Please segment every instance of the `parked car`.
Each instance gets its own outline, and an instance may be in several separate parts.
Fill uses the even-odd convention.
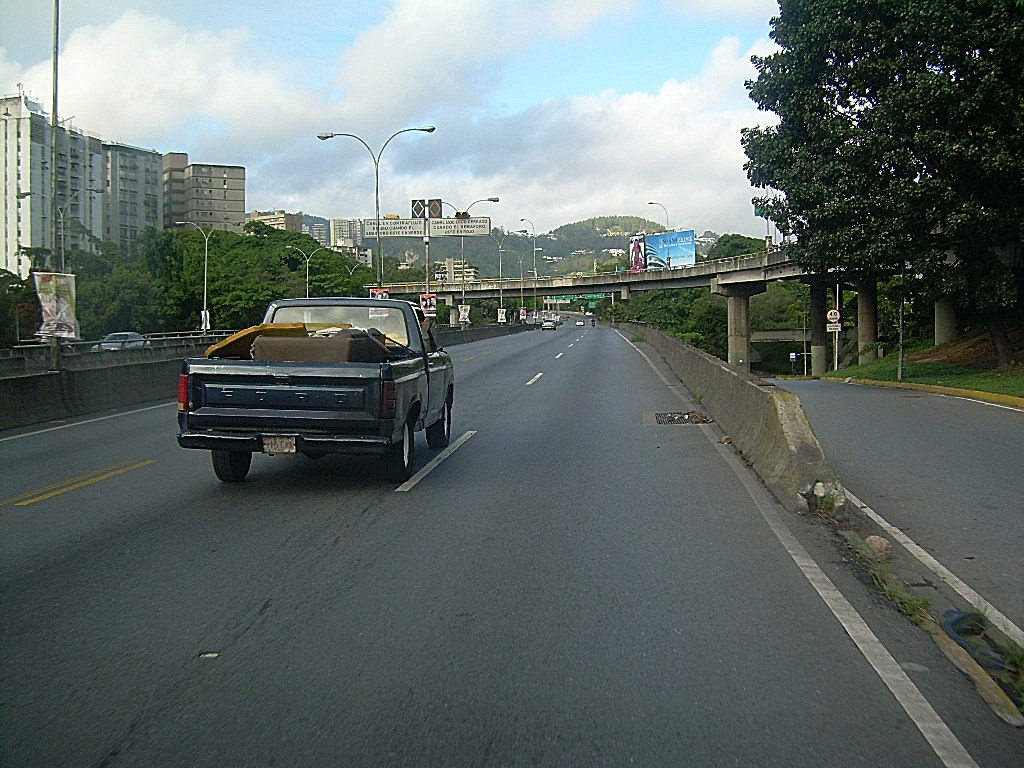
[[[142,335],[136,332],[114,332],[104,336],[93,349],[105,351],[129,349],[138,349],[151,347],[151,342]]]

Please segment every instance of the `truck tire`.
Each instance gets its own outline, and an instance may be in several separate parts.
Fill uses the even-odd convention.
[[[441,411],[439,419],[432,424],[426,427],[425,433],[428,445],[432,448],[443,448],[448,446],[450,441],[451,421],[451,396],[449,395],[446,399]]]
[[[414,435],[411,424],[411,419],[407,419],[402,428],[402,439],[398,442],[392,444],[383,458],[384,470],[389,480],[397,482],[403,482],[411,476],[411,470],[414,453]]]
[[[211,450],[213,467],[216,475],[222,482],[240,482],[244,480],[251,466],[252,453],[248,451],[237,451]]]

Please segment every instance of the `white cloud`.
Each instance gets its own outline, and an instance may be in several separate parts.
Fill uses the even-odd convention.
[[[605,214],[637,214],[661,220],[661,212],[646,206],[649,199],[661,201],[669,211],[671,225],[757,235],[761,225],[753,216],[750,190],[742,168],[745,157],[740,146],[741,128],[770,121],[746,97],[743,81],[754,75],[749,55],[768,51],[766,43],[742,52],[736,39],[725,39],[712,51],[701,74],[687,81],[668,80],[657,93],[607,93],[564,101],[551,100],[519,114],[481,119],[466,125],[440,123],[437,133],[428,137],[401,137],[388,150],[382,175],[384,209],[405,214],[407,198],[440,195],[459,205],[491,194],[501,196],[501,205],[486,207],[498,225],[518,229],[521,216],[531,218],[541,232],[565,223]],[[372,201],[372,166],[365,152],[354,144],[347,149],[332,148],[329,161],[352,169],[353,176],[313,194],[323,201],[334,200],[334,207],[365,210]]]
[[[373,162],[353,139],[315,140],[317,131],[353,131],[375,148],[397,128],[434,122],[437,133],[400,135],[389,147],[381,163],[382,210],[407,214],[409,198],[439,196],[459,206],[496,194],[499,205],[482,205],[498,225],[518,230],[522,216],[532,219],[539,231],[598,215],[631,214],[662,218],[647,202],[656,199],[669,208],[671,225],[757,234],[761,225],[752,215],[739,140],[741,127],[770,121],[747,99],[743,81],[754,76],[749,55],[770,50],[767,40],[744,52],[736,39],[723,39],[708,53],[702,70],[693,77],[666,78],[655,92],[602,92],[570,99],[550,99],[511,113],[501,108],[501,75],[508,61],[534,45],[575,35],[601,20],[629,12],[639,0],[541,1],[396,0],[376,25],[338,46],[332,61],[292,58],[241,25],[209,31],[158,15],[127,11],[109,22],[72,29],[61,53],[61,116],[74,115],[74,124],[110,140],[167,151],[187,151],[194,161],[247,166],[247,208],[299,210],[328,217],[373,215]],[[0,88],[9,94],[20,81],[46,104],[49,92],[49,62],[22,70],[0,53]],[[333,88],[327,65],[337,67]]]

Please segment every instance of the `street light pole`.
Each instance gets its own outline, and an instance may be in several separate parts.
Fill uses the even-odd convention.
[[[301,249],[292,245],[286,245],[285,248],[296,250],[304,257],[306,265],[306,298],[309,298],[309,268],[311,257],[321,250],[325,250],[324,246],[317,248],[308,255]]]
[[[525,222],[529,224],[532,235],[533,253],[533,267],[534,279],[533,290],[534,288],[533,304],[534,314],[537,310],[537,287],[538,275],[536,257],[537,252],[535,227],[532,221],[527,218],[521,218],[521,222]],[[536,314],[534,316],[536,320]]]
[[[464,246],[465,242],[465,236],[460,236],[460,257],[462,262],[461,271],[462,300],[465,304],[465,278],[466,266]],[[492,202],[496,203],[500,201],[499,197],[495,196],[476,200],[466,207],[464,212],[468,214],[471,208],[476,204],[480,202]],[[452,204],[442,200],[442,205],[447,205],[453,209],[457,215],[461,212]]]
[[[655,205],[660,206],[665,213],[666,221],[666,234],[670,231],[668,211],[664,205],[658,202],[653,201],[648,203],[650,205]],[[666,249],[665,259],[666,267],[671,267],[671,259],[670,255],[671,249],[671,237],[670,235]]]
[[[209,238],[216,227],[211,227],[209,232],[204,231],[199,225],[193,222],[179,221],[175,224],[182,225],[191,225],[197,228],[204,237],[204,258],[203,281],[203,305],[201,317],[201,330],[205,331],[211,329],[210,320],[207,307],[208,289],[208,248]]]
[[[436,126],[426,126],[422,127],[412,127],[399,130],[390,136],[383,144],[378,152],[374,153],[365,140],[353,133],[341,132],[322,132],[317,134],[317,138],[323,141],[340,136],[345,136],[353,138],[360,142],[369,152],[374,164],[375,184],[375,206],[376,238],[378,257],[378,287],[383,285],[383,257],[380,227],[380,195],[379,172],[380,158],[388,144],[399,134],[412,131],[420,131],[430,133],[436,130]]]
[[[499,285],[499,307],[503,309],[503,287],[502,262],[503,242],[512,232],[507,232],[499,239],[492,234],[491,236],[498,242],[499,273],[499,277],[498,281]]]
[[[669,215],[667,209],[664,205],[659,202],[653,201],[647,203],[650,205],[656,205],[662,208],[665,214],[666,222],[666,232],[670,230],[669,223]]]

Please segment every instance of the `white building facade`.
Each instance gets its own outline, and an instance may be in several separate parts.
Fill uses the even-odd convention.
[[[2,185],[2,214],[0,218],[0,266],[24,278],[31,268],[66,270],[71,268],[68,258],[72,250],[91,250],[103,237],[105,189],[103,144],[99,138],[71,126],[58,125],[55,131],[41,105],[21,93],[0,99],[0,181]],[[37,257],[33,266],[27,248],[49,250],[48,254]],[[51,164],[56,157],[55,175]]]

